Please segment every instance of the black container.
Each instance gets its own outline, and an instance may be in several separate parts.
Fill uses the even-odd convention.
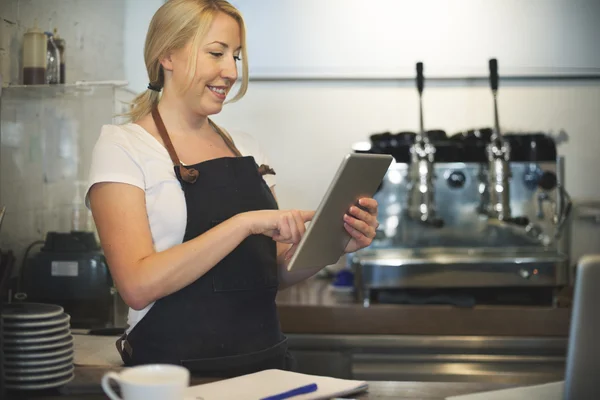
[[[114,294],[112,290],[113,282],[104,256],[92,232],[73,232],[65,233],[49,232],[47,236],[44,246],[35,254],[27,260],[21,273],[22,290],[27,296],[27,301],[55,304],[62,306],[71,317],[71,327],[81,329],[100,328],[110,326],[113,319]]]

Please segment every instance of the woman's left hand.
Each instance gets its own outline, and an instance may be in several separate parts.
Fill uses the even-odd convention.
[[[356,206],[352,206],[349,211],[344,216],[344,226],[347,231],[352,237],[345,249],[345,253],[351,253],[366,247],[371,244],[379,224],[377,220],[378,210],[378,205],[377,201],[371,198],[361,198],[358,204],[366,210],[364,210]]]

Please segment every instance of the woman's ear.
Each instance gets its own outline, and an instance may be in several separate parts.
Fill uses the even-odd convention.
[[[171,71],[173,70],[173,64],[172,57],[172,53],[169,53],[169,54],[159,60],[160,63],[164,70]]]

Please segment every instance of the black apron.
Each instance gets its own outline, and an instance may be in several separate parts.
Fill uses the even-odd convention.
[[[251,235],[202,277],[177,292],[157,300],[150,310],[135,326],[130,333],[119,340],[117,346],[126,366],[154,363],[182,364],[194,374],[209,377],[232,377],[268,369],[292,369],[292,359],[287,350],[287,341],[281,330],[275,300],[278,288],[278,278],[275,241],[264,235]],[[258,167],[253,157],[243,157],[224,133],[217,127],[213,126],[237,156],[209,160],[186,168],[180,164],[159,114],[155,108],[153,115],[159,131],[175,165],[175,172],[184,192],[187,211],[187,222],[184,241],[193,239],[234,215],[252,210],[277,209],[277,203],[259,171],[265,172],[265,166]]]

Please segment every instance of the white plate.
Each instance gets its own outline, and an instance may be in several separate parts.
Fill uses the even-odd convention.
[[[43,382],[32,382],[10,383],[5,383],[5,388],[12,390],[40,390],[54,388],[62,386],[68,383],[74,379],[74,375],[72,372],[71,375],[60,379],[51,380]]]
[[[7,366],[9,359],[27,359],[31,360],[46,359],[55,359],[66,354],[73,354],[73,345],[69,345],[62,348],[53,349],[49,351],[29,352],[17,352],[13,353],[5,352],[4,355],[4,362]]]
[[[69,367],[73,365],[73,357],[69,357],[64,361],[58,363],[54,363],[47,366],[40,366],[39,364],[35,364],[31,367],[11,367],[5,366],[4,373],[16,375],[21,374],[37,374],[49,372],[56,371]]]
[[[32,303],[22,302],[24,303],[12,303],[3,305],[1,316],[4,320],[21,320],[44,319],[61,315],[64,311],[63,307],[54,304]]]
[[[6,343],[3,347],[6,356],[9,357],[11,354],[23,352],[28,352],[42,350],[46,350],[58,348],[71,345],[72,346],[73,342],[73,338],[69,333],[66,337],[52,342],[37,343],[37,342],[26,344],[10,344]]]
[[[11,337],[22,337],[37,336],[48,335],[53,333],[60,332],[66,329],[70,329],[70,325],[67,321],[66,323],[57,325],[56,326],[35,328],[16,328],[4,329],[3,334],[4,338]]]
[[[74,362],[74,354],[72,349],[67,349],[68,353],[50,358],[16,359],[4,359],[4,368],[15,367],[36,367],[40,366],[53,365],[58,363],[67,362]]]
[[[34,382],[45,381],[65,378],[65,377],[73,375],[75,366],[71,365],[57,371],[35,374],[37,373],[15,374],[14,375],[8,374],[4,375],[5,382],[9,383]]]
[[[56,333],[42,336],[26,337],[5,337],[3,341],[5,345],[23,345],[39,343],[53,342],[70,337],[70,330],[66,329],[67,330],[63,330]]]
[[[58,325],[64,325],[70,321],[70,314],[63,314],[49,318],[41,319],[38,320],[34,319],[14,320],[6,321],[2,324],[6,328],[15,328],[20,330],[24,330],[28,328],[36,328],[53,326]]]

